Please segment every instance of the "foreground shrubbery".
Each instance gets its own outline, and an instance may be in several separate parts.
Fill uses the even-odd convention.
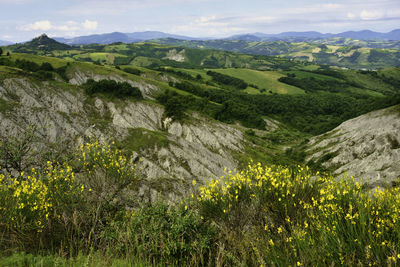
[[[336,181],[332,178],[319,175],[313,176],[309,170],[300,168],[294,171],[281,167],[268,168],[257,164],[249,166],[246,171],[235,175],[230,174],[201,188],[197,200],[202,215],[215,222],[223,234],[221,238],[234,256],[235,260],[247,264],[258,264],[265,265],[276,264],[281,266],[298,265],[370,265],[380,266],[395,262],[400,259],[400,228],[398,224],[400,216],[400,202],[399,187],[373,193],[364,190],[352,178]]]
[[[135,187],[138,183],[138,179],[135,174],[135,167],[130,158],[125,156],[121,151],[109,145],[101,145],[97,142],[81,145],[76,155],[76,161],[62,164],[53,162],[48,162],[46,167],[40,170],[33,169],[28,173],[21,173],[17,175],[8,173],[0,174],[0,248],[3,252],[8,250],[21,249],[34,252],[40,250],[65,250],[69,253],[75,253],[82,249],[87,249],[101,245],[100,234],[109,223],[114,220],[123,207],[121,193]],[[125,205],[130,200],[124,200]]]
[[[252,164],[242,172],[234,174],[230,173],[195,190],[190,198],[178,204],[152,203],[138,203],[135,194],[140,183],[135,170],[134,160],[112,145],[101,145],[97,142],[80,146],[75,161],[66,163],[49,162],[44,169],[16,175],[5,174],[0,176],[0,246],[5,256],[19,250],[36,254],[65,255],[37,257],[20,253],[2,260],[10,265],[24,260],[30,264],[43,261],[82,265],[101,259],[110,264],[128,265],[139,262],[143,264],[192,265],[245,265],[280,266],[373,265],[377,266],[393,264],[400,260],[400,189],[395,187],[374,192],[366,191],[352,179],[335,180],[329,176],[314,174],[307,168],[298,167],[295,171],[280,167],[265,167],[258,164]]]

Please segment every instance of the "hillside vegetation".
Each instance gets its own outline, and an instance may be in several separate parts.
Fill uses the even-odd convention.
[[[1,258],[2,264],[45,264],[51,266],[57,262],[63,265],[105,264],[128,265],[132,264],[151,265],[264,265],[274,264],[287,266],[316,265],[353,265],[357,264],[378,266],[395,264],[400,258],[399,228],[397,222],[400,218],[398,207],[400,200],[398,187],[372,193],[363,189],[360,184],[351,179],[334,180],[331,176],[322,175],[300,167],[293,170],[277,166],[266,167],[259,164],[251,164],[242,172],[235,174],[228,173],[220,179],[211,181],[204,186],[197,187],[194,179],[191,189],[191,197],[176,204],[169,205],[159,202],[148,205],[141,204],[128,192],[135,191],[140,180],[130,157],[126,156],[112,145],[103,145],[96,142],[81,145],[72,162],[48,162],[44,169],[13,175],[0,175],[0,200],[2,211],[0,218],[0,230],[3,238],[0,243],[3,256],[17,250],[43,255],[18,254]],[[49,252],[65,256],[48,256]]]
[[[323,140],[336,137],[334,127],[353,124],[348,120],[369,112],[400,104],[400,68],[386,68],[375,71],[342,69],[274,57],[180,47],[150,43],[98,45],[62,48],[53,40],[42,37],[40,45],[35,42],[7,47],[10,54],[0,56],[0,265],[123,266],[140,265],[205,266],[247,266],[394,265],[400,260],[399,193],[395,173],[379,184],[385,189],[369,190],[372,185],[363,177],[334,177],[329,173],[320,173],[320,169],[331,170],[327,164],[338,155],[328,150],[336,145]],[[376,146],[390,154],[399,152],[397,132],[383,139],[377,136]],[[350,132],[341,136],[349,143],[358,141]],[[382,132],[396,130],[393,120],[390,127],[382,127]],[[379,140],[390,140],[390,151]],[[368,127],[370,122],[359,117],[353,121],[360,121]],[[387,170],[396,170],[395,162],[390,162]]]
[[[156,43],[193,48],[214,49],[251,54],[255,55],[278,56],[286,58],[299,60],[316,64],[343,67],[357,69],[375,69],[389,67],[396,67],[400,66],[400,55],[398,42],[376,42],[361,41],[343,38],[321,39],[304,42],[292,41],[294,42],[284,41],[266,41],[226,40],[197,41],[195,40],[180,40],[167,38],[163,39],[151,40]]]
[[[398,93],[398,77],[392,73],[398,73],[399,69],[391,69],[392,75],[386,76],[387,70],[381,70],[377,72],[366,71],[338,70],[322,68],[315,70],[310,70],[307,66],[302,67],[297,64],[287,61],[285,66],[286,72],[282,70],[258,72],[246,69],[214,69],[218,72],[247,83],[245,90],[233,90],[231,86],[218,82],[209,75],[209,70],[198,69],[197,75],[191,75],[192,69],[180,68],[173,72],[166,68],[141,69],[133,68],[128,65],[117,67],[122,70],[126,69],[130,75],[133,69],[137,69],[136,75],[147,77],[165,84],[162,86],[177,93],[173,101],[181,104],[182,108],[176,112],[183,112],[188,109],[201,112],[218,120],[226,122],[241,121],[245,126],[262,129],[265,125],[262,116],[272,116],[302,131],[313,133],[322,133],[335,127],[345,120],[379,108],[386,107],[397,103],[397,97],[392,97]],[[69,70],[74,68],[70,61],[48,58],[53,69],[44,70],[39,68],[47,58],[24,54],[14,54],[9,57],[2,57],[2,64],[17,67],[21,64],[20,68],[44,79],[55,79],[55,75],[60,75],[62,79]],[[142,53],[150,53],[148,45],[133,44],[138,48],[143,48]],[[166,81],[161,75],[171,76]],[[231,56],[246,56],[227,53]],[[169,51],[171,47],[164,47],[165,51]],[[254,75],[258,75],[258,79],[253,80]],[[39,63],[26,63],[30,61]],[[205,68],[199,64],[197,67]],[[105,68],[96,67],[100,70]],[[202,50],[198,50],[201,55]],[[190,75],[181,75],[185,73]]]
[[[14,45],[6,47],[8,51],[19,52],[56,57],[73,60],[94,62],[99,64],[124,65],[130,64],[145,67],[174,66],[188,68],[204,68],[241,67],[259,69],[275,69],[291,67],[296,65],[301,66],[305,64],[299,63],[291,63],[288,59],[263,56],[258,56],[214,50],[209,49],[205,50],[186,48],[179,46],[160,45],[155,43],[133,43],[131,44],[117,43],[109,45],[100,45],[96,44],[81,46],[70,46],[59,43],[49,38],[46,38],[48,45],[38,46],[35,39],[31,42],[21,45]],[[60,44],[62,49],[55,47],[55,43]]]

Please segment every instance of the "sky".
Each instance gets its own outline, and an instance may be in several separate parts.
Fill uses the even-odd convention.
[[[69,0],[65,1],[53,0],[0,0],[0,40],[20,42],[29,40],[43,33],[53,37],[69,37],[112,32],[123,32],[158,31],[195,37],[225,37],[237,34],[261,32],[262,33],[278,33],[288,31],[318,31],[324,33],[336,33],[351,30],[362,30],[366,29],[382,32],[387,32],[400,27],[400,0],[318,0],[306,0],[302,1],[288,0],[110,0]]]

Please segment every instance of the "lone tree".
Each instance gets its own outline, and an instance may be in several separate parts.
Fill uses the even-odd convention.
[[[1,47],[0,48],[0,57],[3,53],[3,51]]]

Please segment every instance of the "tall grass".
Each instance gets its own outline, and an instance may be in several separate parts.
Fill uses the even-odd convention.
[[[398,223],[400,216],[400,188],[393,188],[371,192],[365,190],[352,178],[345,178],[338,181],[330,176],[312,174],[308,168],[300,167],[293,171],[283,167],[264,167],[260,164],[248,165],[248,170],[235,174],[229,174],[202,187],[196,199],[201,215],[216,223],[220,233],[225,233],[218,238],[225,241],[226,254],[233,253],[234,260],[249,265],[270,265],[275,264],[280,266],[299,265],[319,266],[334,265],[368,265],[379,266],[396,263],[400,258],[400,228]]]
[[[175,204],[157,203],[139,203],[134,194],[140,185],[140,180],[136,172],[134,160],[114,146],[93,142],[80,146],[74,160],[64,163],[50,162],[42,169],[14,175],[4,173],[0,175],[0,246],[2,253],[0,265],[9,266],[105,266],[157,265],[224,266],[284,266],[369,265],[373,266],[394,265],[400,260],[400,189],[396,187],[369,192],[351,178],[336,180],[330,176],[311,172],[308,168],[299,166],[295,171],[279,166],[264,166],[252,163],[242,172],[230,173],[194,190],[191,198]]]

